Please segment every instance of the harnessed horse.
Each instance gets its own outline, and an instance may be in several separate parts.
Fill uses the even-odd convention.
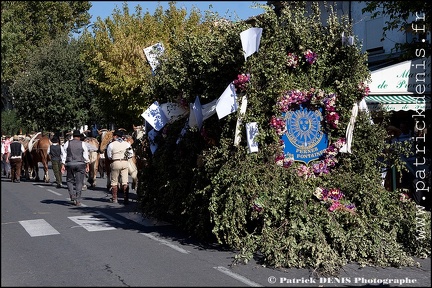
[[[133,148],[135,157],[136,159],[136,164],[138,171],[140,171],[145,167],[148,165],[149,151],[149,144],[146,135],[145,127],[143,126],[133,126],[132,138],[134,139],[134,142],[131,144]]]
[[[42,136],[40,131],[29,140],[27,149],[24,154],[24,159],[25,175],[26,179],[33,179],[36,181],[40,181],[39,174],[39,168],[38,163],[41,162],[43,166],[44,172],[44,182],[49,184],[50,180],[48,172],[48,168],[49,156],[47,152],[49,147],[51,143],[50,139],[46,136]]]

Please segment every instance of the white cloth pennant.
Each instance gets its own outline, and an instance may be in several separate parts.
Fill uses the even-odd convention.
[[[216,107],[217,99],[216,99],[211,102],[206,104],[203,104],[202,107],[203,121],[207,119],[213,115],[216,114]]]
[[[245,58],[245,60],[251,55],[259,50],[260,42],[262,34],[262,28],[250,28],[240,33],[240,36],[243,50]]]
[[[238,107],[237,106],[237,97],[234,84],[230,83],[222,94],[217,101],[216,106],[216,112],[217,114],[219,119],[221,119],[226,116],[232,113],[237,111]]]
[[[251,122],[246,124],[246,128],[247,140],[248,145],[249,153],[258,152],[258,143],[256,142],[254,138],[258,135],[258,126],[257,122]]]
[[[158,58],[163,54],[165,49],[162,43],[159,42],[151,46],[147,47],[143,49],[147,59],[151,67],[153,72],[154,72],[159,64]]]
[[[178,103],[174,103],[168,102],[170,103],[164,103],[160,105],[161,110],[163,111],[168,121],[168,123],[171,123],[184,117],[190,112]]]
[[[158,134],[159,133],[154,130],[155,129],[151,129],[148,134],[149,141],[150,145],[150,149],[152,153],[153,154],[154,154],[158,147],[154,140]]]
[[[238,146],[240,142],[241,138],[240,125],[241,127],[242,120],[242,116],[245,114],[247,106],[247,96],[243,94],[240,109],[240,114],[238,117],[236,125],[235,135],[234,142],[234,146]]]
[[[346,141],[344,145],[340,148],[339,152],[344,153],[351,153],[351,147],[353,134],[355,122],[356,122],[356,118],[358,114],[358,104],[356,103],[354,103],[352,110],[352,112],[349,123],[348,124],[346,130]]]
[[[168,121],[164,113],[160,107],[157,101],[155,101],[151,106],[144,111],[141,115],[156,131],[158,131],[164,127]]]
[[[190,103],[189,123],[189,127],[198,127],[199,131],[201,128],[203,123],[203,119],[202,108],[201,104],[199,100],[199,97],[197,96],[194,103]]]

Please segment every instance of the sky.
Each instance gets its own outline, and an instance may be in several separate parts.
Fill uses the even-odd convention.
[[[245,20],[251,17],[264,13],[264,9],[254,8],[250,8],[256,4],[266,4],[268,1],[176,1],[176,8],[185,8],[189,13],[194,6],[200,10],[202,15],[204,15],[206,10],[210,10],[216,12],[221,16],[233,21],[237,19],[237,15],[241,20]],[[89,11],[90,15],[92,16],[91,23],[95,22],[98,16],[104,19],[108,17],[112,17],[113,10],[117,7],[121,12],[124,1],[91,1],[92,6]],[[168,9],[168,5],[169,1],[126,1],[128,4],[130,14],[135,13],[135,7],[139,4],[142,8],[144,14],[147,10],[152,16],[157,6],[161,5],[164,9]],[[211,4],[212,8],[209,8]]]

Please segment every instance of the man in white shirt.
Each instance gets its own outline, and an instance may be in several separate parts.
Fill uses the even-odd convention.
[[[81,140],[81,134],[79,130],[74,130],[73,132],[72,139],[68,141],[64,144],[64,149],[65,153],[62,154],[62,164],[61,171],[63,174],[66,169],[67,173],[66,177],[68,189],[71,200],[75,206],[81,206],[81,194],[84,181],[85,175],[89,170],[89,157],[87,145]]]
[[[128,174],[129,164],[128,159],[133,156],[132,148],[129,142],[122,140],[123,133],[120,129],[113,132],[113,140],[107,147],[107,158],[111,161],[110,168],[111,170],[110,174],[112,198],[112,203],[118,203],[117,195],[118,189],[119,179],[119,175],[121,178],[122,190],[124,194],[124,204],[129,204]]]

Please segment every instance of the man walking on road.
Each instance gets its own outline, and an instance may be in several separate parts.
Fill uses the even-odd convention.
[[[10,153],[9,160],[11,168],[11,182],[20,183],[22,164],[22,156],[25,151],[23,144],[19,142],[19,138],[16,134],[14,137],[13,135],[13,141],[10,145]]]
[[[121,178],[122,190],[124,194],[124,204],[129,204],[128,173],[129,164],[128,159],[133,156],[131,147],[129,142],[122,140],[123,133],[120,129],[113,132],[113,140],[107,147],[107,157],[111,162],[110,167],[111,171],[110,176],[111,181],[112,201],[114,203],[118,203],[117,195],[118,191],[119,175]]]
[[[72,139],[68,141],[64,144],[64,149],[65,153],[62,154],[62,163],[61,172],[67,171],[66,180],[67,178],[67,185],[70,197],[75,206],[81,206],[81,196],[84,179],[86,174],[89,170],[89,157],[88,150],[85,144],[81,139],[81,134],[79,130],[74,130],[73,132]]]
[[[62,160],[62,156],[64,153],[63,148],[59,143],[59,139],[57,136],[53,136],[51,140],[52,143],[48,149],[47,153],[50,157],[50,158],[52,165],[52,169],[54,173],[57,185],[56,184],[56,188],[61,188],[62,186],[62,174],[61,170]]]

